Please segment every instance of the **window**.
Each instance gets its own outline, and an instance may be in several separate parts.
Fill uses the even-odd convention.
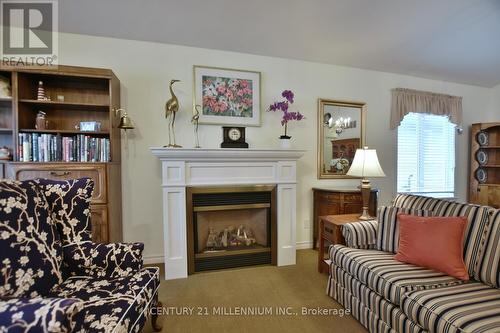
[[[415,113],[410,113],[405,116],[398,129],[397,160],[397,192],[402,193],[410,193],[436,197],[454,197],[455,187],[455,125],[449,122],[448,117],[429,114]]]

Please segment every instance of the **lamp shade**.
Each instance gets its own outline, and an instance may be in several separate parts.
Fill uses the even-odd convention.
[[[363,149],[357,149],[355,155],[354,159],[350,168],[347,173],[348,176],[359,177],[384,177],[386,176],[380,165],[377,154],[375,149],[368,149],[368,147],[364,147]]]

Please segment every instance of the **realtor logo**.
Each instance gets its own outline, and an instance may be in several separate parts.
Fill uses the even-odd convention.
[[[2,65],[19,66],[50,66],[57,65],[58,37],[58,29],[57,0],[44,1],[2,0],[1,5],[2,33],[1,31],[2,43],[1,47],[2,55]]]

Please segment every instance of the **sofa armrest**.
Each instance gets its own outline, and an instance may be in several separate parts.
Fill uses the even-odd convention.
[[[344,224],[341,229],[347,246],[352,248],[365,249],[372,249],[376,247],[377,228],[378,224],[377,220],[372,220],[368,221],[361,221]]]
[[[64,270],[67,275],[72,276],[90,276],[102,278],[116,278],[130,275],[140,270],[143,266],[142,254],[144,247],[144,243],[108,243],[110,244],[87,242],[74,243],[64,247]]]
[[[74,315],[83,309],[85,303],[79,299],[71,298],[13,298],[0,301],[0,332],[72,332],[75,325]]]

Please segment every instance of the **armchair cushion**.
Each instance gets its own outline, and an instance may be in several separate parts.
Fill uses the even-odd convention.
[[[50,332],[72,332],[75,325],[72,317],[83,308],[83,302],[77,299],[65,298],[16,298],[7,300],[0,301],[0,332],[22,332],[27,333]]]
[[[143,265],[142,254],[144,247],[144,243],[118,243],[100,244],[89,242],[71,244],[64,246],[64,267],[65,273],[70,276],[92,276],[98,278],[114,278],[128,276],[140,270]]]
[[[347,246],[351,248],[364,249],[371,249],[375,248],[376,243],[377,231],[377,227],[378,223],[375,219],[370,221],[362,221],[344,224],[342,227],[342,234],[344,237]]]
[[[377,216],[378,224],[376,247],[379,250],[394,253],[398,252],[399,240],[399,228],[398,215],[400,213],[422,217],[428,217],[433,216],[432,212],[427,210],[408,208],[388,207],[383,206],[379,207]]]
[[[75,326],[74,331],[98,333],[110,332],[139,332],[143,326],[149,314],[148,308],[157,304],[157,290],[159,286],[159,269],[155,267],[148,267],[128,276],[111,279],[105,279],[90,277],[70,277],[52,291],[53,297],[77,298],[84,301],[85,307],[74,316]]]
[[[62,248],[54,222],[49,217],[48,204],[33,181],[20,181],[2,180],[0,184],[0,297],[4,298],[11,297],[34,297],[43,295],[55,285],[62,282]]]
[[[58,181],[46,179],[36,179],[38,185],[47,199],[52,218],[55,222],[62,240],[63,245],[82,242],[91,240],[90,203],[94,186],[93,180],[88,178]]]

